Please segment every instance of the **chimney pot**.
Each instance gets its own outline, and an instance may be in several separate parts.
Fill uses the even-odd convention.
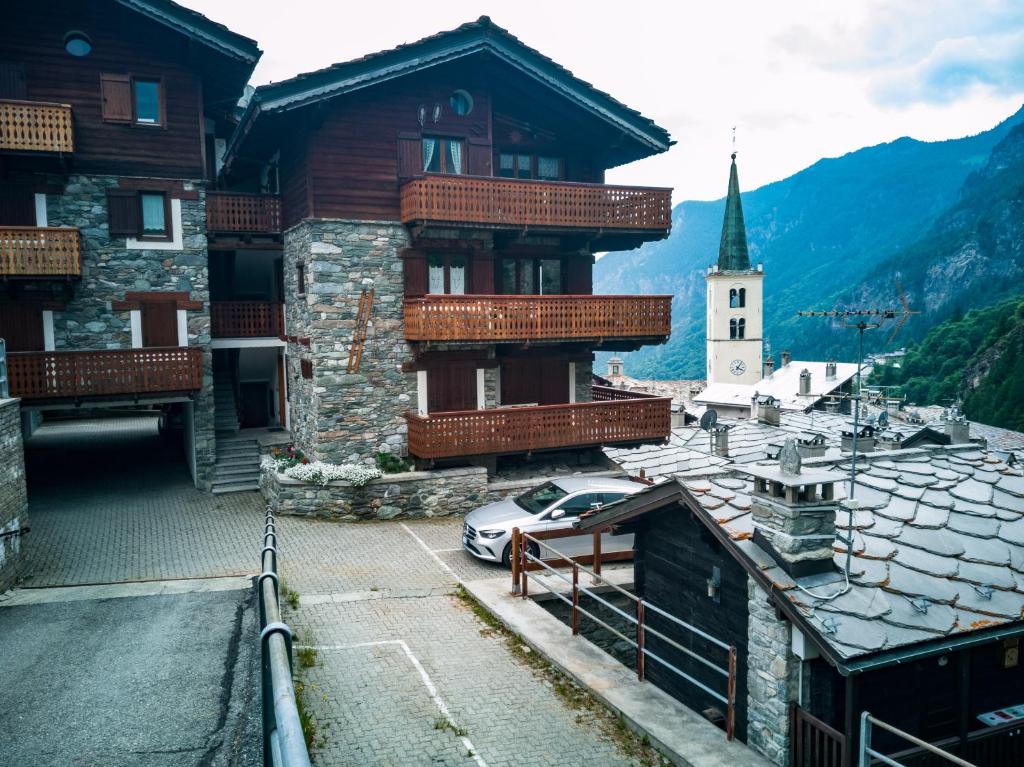
[[[811,391],[811,373],[806,368],[801,371],[799,381],[799,395],[810,395]]]
[[[785,367],[790,363],[791,359],[791,355],[789,350],[784,350],[781,354],[781,367]]]

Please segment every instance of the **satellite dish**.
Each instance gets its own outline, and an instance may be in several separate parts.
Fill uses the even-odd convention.
[[[887,427],[889,419],[888,416],[887,411],[884,410],[879,413],[878,418],[878,423],[879,427],[883,429]]]
[[[700,426],[703,430],[708,431],[717,423],[717,412],[713,409],[707,409],[700,419]]]

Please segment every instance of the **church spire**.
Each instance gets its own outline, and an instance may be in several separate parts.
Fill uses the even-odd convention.
[[[750,270],[750,266],[739,187],[735,152],[733,152],[729,181],[718,261],[718,270],[723,271],[743,271]]]

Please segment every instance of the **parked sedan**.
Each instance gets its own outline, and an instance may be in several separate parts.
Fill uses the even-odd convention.
[[[551,480],[521,494],[478,508],[466,516],[463,528],[463,547],[478,559],[503,563],[506,567],[510,566],[512,530],[517,527],[524,532],[571,529],[579,515],[594,508],[619,500],[646,488],[642,483],[610,478],[587,478],[575,476]],[[573,556],[590,552],[590,537],[555,539],[550,542],[558,550]],[[633,535],[613,536],[606,534],[602,540],[602,551],[630,550],[633,545]]]

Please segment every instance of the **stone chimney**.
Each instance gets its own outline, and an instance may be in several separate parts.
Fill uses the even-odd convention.
[[[825,372],[825,376],[826,380],[835,380],[837,376],[837,372],[836,365],[835,361],[826,361]]]
[[[825,403],[825,412],[834,414],[839,412],[839,401],[834,398],[829,398]]]
[[[763,378],[768,378],[772,376],[774,372],[774,362],[773,358],[770,354],[763,364]]]
[[[944,433],[950,437],[950,444],[964,444],[970,442],[970,425],[966,418],[954,407],[949,410],[944,419]]]
[[[788,366],[791,360],[791,355],[789,350],[784,350],[781,354],[780,363],[780,367]]]
[[[621,377],[623,375],[624,365],[623,360],[617,356],[609,359],[608,364],[608,377],[611,378]]]
[[[811,391],[811,372],[806,368],[801,371],[799,379],[799,395],[810,395]]]
[[[864,453],[873,452],[875,445],[875,429],[872,425],[864,423],[860,423],[858,427],[857,438],[857,447],[858,453]],[[854,428],[852,422],[841,430],[841,450],[844,452],[852,452],[852,448]]]
[[[825,437],[822,434],[813,432],[806,432],[799,434],[796,438],[798,452],[802,458],[821,457],[825,455],[827,448]]]
[[[875,449],[887,451],[902,449],[902,436],[897,432],[890,430],[877,434],[875,440]],[[858,439],[858,449],[860,446],[860,442]]]
[[[728,435],[731,425],[727,424],[716,423],[716,425],[711,428],[710,432],[712,451],[713,455],[725,458],[729,458],[729,442]]]
[[[758,422],[779,427],[781,410],[779,401],[770,395],[756,395],[754,401],[756,408],[756,415]]]
[[[837,505],[835,489],[847,476],[840,472],[814,469],[804,472],[795,439],[788,437],[780,453],[778,466],[753,466],[742,470],[754,477],[752,512],[754,528],[754,542],[771,554],[782,568],[793,578],[834,571],[833,551]]]

